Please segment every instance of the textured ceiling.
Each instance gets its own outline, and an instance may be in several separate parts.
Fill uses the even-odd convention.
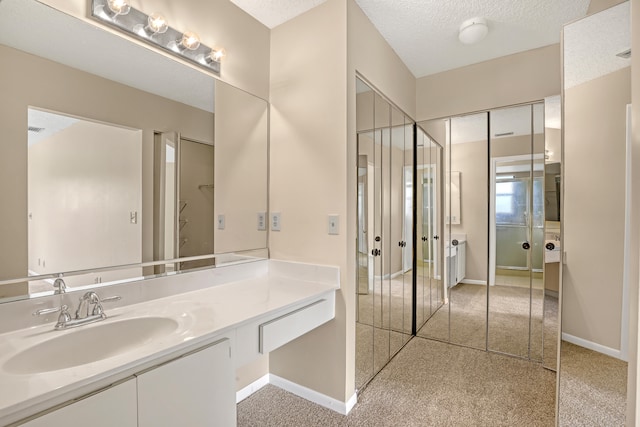
[[[453,1],[431,0],[355,0],[416,77],[420,77],[560,42],[561,26],[585,15],[591,0],[463,0]],[[474,45],[464,45],[458,41],[458,28],[463,21],[476,16],[484,17],[488,20],[489,34],[485,39]]]
[[[420,77],[560,42],[560,33],[563,25],[586,15],[590,0],[460,0],[454,1],[432,0],[355,0],[374,25],[416,77]],[[325,0],[231,0],[237,5],[270,28],[274,27],[322,3]],[[487,19],[490,31],[485,39],[474,45],[464,45],[458,41],[458,30],[462,22],[477,15]]]
[[[615,56],[620,53],[631,48],[630,2],[626,2],[566,26],[564,34],[564,80],[566,89],[587,82],[596,78],[631,65],[631,60]]]

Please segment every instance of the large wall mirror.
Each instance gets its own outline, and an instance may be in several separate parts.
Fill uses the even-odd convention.
[[[2,208],[0,220],[0,299],[8,300],[52,293],[54,276],[63,272],[68,286],[102,285],[167,271],[217,265],[232,254],[266,254],[267,232],[256,219],[267,212],[268,102],[218,80],[214,76],[91,23],[67,15],[34,0],[3,0],[0,4],[0,84],[3,96],[0,102],[0,157]],[[190,258],[161,267],[146,267],[150,262]],[[68,274],[88,270],[87,274]]]
[[[630,118],[628,114],[631,97],[631,2],[627,1],[565,26],[563,32],[563,138],[562,250],[562,334],[559,383],[559,425],[626,425],[627,367],[629,340],[629,269],[637,260],[629,259],[630,232]],[[593,231],[598,231],[596,245],[593,238]]]

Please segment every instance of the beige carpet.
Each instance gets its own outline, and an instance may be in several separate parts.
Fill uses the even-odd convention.
[[[561,353],[559,415],[559,426],[603,426],[612,427],[625,425],[626,397],[627,363],[620,360],[562,341]]]
[[[486,287],[472,284],[459,284],[451,289],[450,299],[418,332],[419,336],[467,346],[480,349],[488,348],[493,351],[501,352],[538,361],[545,359],[545,366],[555,367],[555,358],[557,343],[557,298],[548,295],[543,305],[543,290],[515,286],[497,285],[489,288],[489,338],[487,342],[487,302]],[[531,331],[531,339],[529,342],[529,331]],[[543,321],[543,309],[546,314]],[[528,318],[531,310],[531,320]]]
[[[539,365],[519,359],[414,337],[371,382],[359,397],[359,402],[348,416],[343,416],[272,386],[266,386],[238,405],[238,426],[475,426],[553,426],[555,413],[554,406],[555,375]]]

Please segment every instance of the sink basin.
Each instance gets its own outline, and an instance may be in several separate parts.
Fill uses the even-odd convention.
[[[3,366],[3,371],[14,374],[32,374],[53,371],[91,363],[133,350],[156,339],[174,332],[178,327],[178,322],[169,318],[159,317],[139,317],[82,327],[64,332],[51,331],[51,335],[62,334],[32,346],[18,353],[6,361]]]

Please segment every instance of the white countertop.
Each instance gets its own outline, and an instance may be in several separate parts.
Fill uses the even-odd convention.
[[[235,328],[256,318],[298,304],[313,300],[324,293],[339,289],[339,275],[335,282],[319,279],[313,282],[313,270],[303,271],[305,264],[294,264],[294,270],[284,271],[282,266],[289,263],[278,262],[278,266],[262,277],[247,278],[203,289],[110,309],[105,307],[108,319],[74,329],[55,331],[50,323],[0,334],[0,425],[16,421],[29,415],[125,378],[134,373],[170,359],[175,355],[189,351],[231,333]],[[66,369],[34,374],[9,374],[2,368],[5,362],[17,353],[43,341],[82,329],[87,330],[107,323],[135,317],[168,317],[178,321],[179,326],[177,331],[143,344],[130,351],[95,362]],[[182,277],[176,276],[170,280],[179,281]]]

